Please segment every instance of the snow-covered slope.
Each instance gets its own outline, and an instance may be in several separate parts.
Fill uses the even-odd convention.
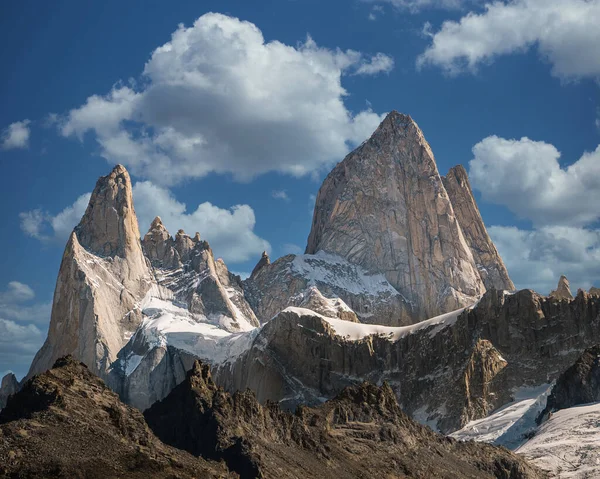
[[[544,384],[537,387],[523,387],[514,391],[512,395],[514,400],[491,414],[487,417],[467,423],[463,428],[451,434],[451,437],[461,440],[471,440],[491,443],[504,446],[510,449],[517,447],[525,442],[527,438],[537,427],[535,421],[538,414],[542,411],[546,404],[546,399],[551,389],[551,384]]]
[[[324,320],[329,323],[338,335],[348,340],[359,340],[371,335],[383,336],[392,341],[396,341],[405,336],[420,330],[432,328],[429,332],[430,337],[432,337],[441,330],[455,323],[458,317],[464,310],[465,307],[409,326],[397,327],[393,327],[370,324],[365,324],[341,320],[323,316],[307,309],[293,307],[289,307],[283,311],[297,314],[299,316],[316,316]]]
[[[591,479],[600,477],[600,402],[561,410],[553,414],[548,421],[543,424],[532,439],[516,450],[539,467],[561,478]]]

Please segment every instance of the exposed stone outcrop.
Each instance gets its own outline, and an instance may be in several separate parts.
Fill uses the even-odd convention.
[[[591,287],[589,290],[589,294],[592,295],[596,296],[600,296],[600,288],[595,287]]]
[[[254,277],[259,270],[265,266],[267,266],[271,264],[270,258],[267,252],[263,251],[261,258],[254,268],[251,274],[251,277]]]
[[[301,407],[294,414],[283,412],[274,404],[260,405],[251,391],[237,392],[232,396],[214,384],[208,366],[197,362],[186,378],[169,396],[146,411],[145,416],[150,426],[163,441],[198,456],[223,461],[243,479],[256,477],[273,478],[371,477],[375,473],[383,477],[542,478],[542,474],[517,456],[506,450],[483,444],[462,443],[440,436],[410,420],[401,410],[390,387],[386,384],[380,387],[365,383],[344,389],[336,398],[316,408]]]
[[[340,298],[325,298],[315,286],[311,286],[306,292],[301,294],[294,298],[294,305],[303,308],[308,309],[327,317],[340,319],[353,322],[359,322],[355,312],[350,309]]]
[[[413,322],[421,320],[471,304],[486,290],[441,179],[431,150],[420,129],[410,116],[392,111],[371,137],[336,166],[324,181],[317,196],[312,226],[306,250],[307,255],[322,251],[337,254],[373,273],[382,273],[393,287],[411,303]]]
[[[220,478],[231,477],[225,465],[194,457],[185,452],[163,444],[150,430],[140,412],[122,403],[116,394],[82,364],[70,358],[60,358],[52,369],[29,380],[20,392],[11,398],[7,406],[0,414],[0,477],[39,478],[59,477],[64,478],[115,478],[119,477],[138,478]]]
[[[360,267],[336,255],[329,254],[322,251],[314,255],[287,255],[268,265],[263,266],[252,276],[243,282],[246,299],[252,307],[261,323],[265,323],[285,308],[298,305],[298,298],[303,298],[310,287],[314,286],[327,298],[340,298],[357,316],[360,322],[389,325],[405,325],[413,323],[412,306],[385,278],[382,274],[370,274]]]
[[[294,408],[298,403],[318,404],[321,397],[332,397],[342,389],[358,380],[367,380],[377,383],[388,381],[396,393],[401,406],[411,416],[446,433],[461,428],[468,421],[481,418],[510,401],[512,389],[524,386],[537,386],[551,382],[587,347],[600,335],[600,299],[581,292],[572,302],[539,295],[527,289],[511,294],[490,289],[473,309],[437,320],[427,321],[410,327],[382,330],[380,335],[365,334],[358,338],[348,338],[336,333],[335,328],[323,317],[310,312],[302,313],[286,310],[265,325],[254,341],[253,346],[233,363],[219,366],[214,374],[218,383],[231,391],[253,388],[261,402],[268,400],[280,401],[285,407]]]
[[[147,232],[142,241],[143,250],[146,256],[150,261],[153,266],[158,268],[175,269],[182,267],[182,263],[178,252],[175,248],[175,242],[164,226],[160,217],[157,216],[153,221],[148,232]]]
[[[3,377],[0,386],[0,410],[4,408],[9,397],[17,392],[19,385],[16,377],[13,373],[9,373]]]
[[[557,289],[552,291],[549,295],[557,299],[564,300],[572,300],[573,296],[570,289],[570,285],[568,280],[565,275],[561,275],[558,284]]]
[[[155,281],[148,263],[142,252],[139,229],[133,205],[131,180],[124,166],[118,165],[106,176],[98,180],[83,218],[71,235],[64,252],[56,285],[48,335],[45,343],[34,359],[28,376],[45,371],[60,357],[70,354],[82,361],[96,374],[107,380],[111,363],[117,359],[117,355],[143,319],[138,304]]]
[[[600,345],[597,345],[585,350],[573,365],[564,371],[557,380],[548,398],[546,407],[537,418],[538,423],[547,418],[549,414],[558,410],[589,403],[600,401]]]
[[[467,173],[462,165],[457,165],[449,170],[448,174],[442,178],[444,186],[448,194],[455,214],[474,259],[476,266],[485,285],[486,289],[511,290],[515,289],[514,285],[510,279],[506,268],[496,248],[488,234],[473,195]]]

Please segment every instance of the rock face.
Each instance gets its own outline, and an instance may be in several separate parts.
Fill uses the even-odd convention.
[[[18,381],[14,374],[10,373],[3,377],[0,386],[0,411],[4,408],[9,397],[17,392],[19,385]]]
[[[145,416],[150,426],[163,441],[199,456],[223,461],[242,478],[353,477],[371,477],[374,471],[383,477],[535,478],[544,476],[521,459],[505,450],[482,444],[460,443],[440,436],[410,420],[400,409],[393,392],[387,384],[379,387],[366,383],[344,389],[336,398],[317,408],[300,407],[294,415],[282,411],[274,404],[260,405],[251,391],[239,392],[232,396],[214,384],[208,366],[197,362],[186,378],[169,396],[146,411]]]
[[[582,404],[586,404],[600,401],[600,344],[586,349],[573,365],[564,371],[557,380],[547,401],[546,409],[538,416],[538,423],[547,418],[550,413]]]
[[[307,310],[289,308],[263,326],[249,349],[232,362],[218,366],[215,372],[217,383],[232,391],[250,388],[256,392],[259,401],[280,401],[284,407],[292,409],[299,404],[318,404],[323,397],[331,398],[345,387],[364,379],[376,383],[389,382],[402,408],[412,417],[446,433],[459,429],[470,421],[482,418],[511,401],[512,392],[518,388],[539,386],[553,381],[587,347],[592,345],[600,333],[600,298],[582,292],[571,302],[541,296],[527,289],[511,294],[490,289],[474,308],[449,314],[410,326],[393,328],[353,323],[324,317]]]
[[[265,250],[262,254],[261,258],[254,268],[251,274],[251,277],[254,277],[260,269],[271,264],[271,262],[269,256]]]
[[[450,200],[437,169],[433,154],[419,127],[410,117],[394,111],[390,113],[371,137],[336,166],[325,180],[317,196],[312,226],[306,250],[307,255],[322,251],[336,254],[372,273],[382,273],[393,287],[411,303],[413,322],[421,320],[471,304],[486,290]]]
[[[413,323],[412,306],[386,279],[382,274],[369,273],[361,267],[351,263],[339,256],[321,251],[314,255],[287,255],[268,265],[264,265],[249,278],[243,282],[245,296],[261,323],[265,323],[285,308],[299,305],[298,298],[308,297],[310,288],[316,288],[324,298],[339,298],[356,314],[360,322],[390,325],[405,325]]]
[[[510,279],[506,268],[497,250],[487,232],[472,192],[466,171],[461,164],[450,169],[448,173],[442,180],[451,202],[455,214],[474,259],[476,266],[485,285],[486,289],[508,290],[510,291],[515,289],[514,285]]]
[[[570,289],[570,285],[568,280],[565,275],[561,275],[558,284],[557,289],[551,292],[549,295],[557,299],[564,300],[569,300],[574,299]]]
[[[64,252],[55,291],[48,337],[32,363],[28,377],[48,369],[60,357],[71,354],[87,364],[94,373],[108,380],[110,364],[117,359],[118,353],[141,322],[142,317],[137,305],[152,285],[153,277],[146,259],[142,253],[139,230],[133,205],[131,181],[125,168],[119,165],[108,175],[98,180],[83,218],[71,235]]]
[[[337,298],[328,299],[324,297],[316,287],[311,286],[305,294],[301,294],[293,298],[296,306],[310,310],[329,318],[338,318],[344,320],[358,323],[359,321],[355,313],[341,299]]]
[[[0,414],[0,477],[75,477],[104,478],[130,477],[135,478],[155,478],[174,477],[189,478],[230,477],[229,472],[222,464],[207,461],[161,443],[148,428],[140,412],[122,403],[114,393],[82,364],[70,358],[61,358],[53,369],[33,378],[26,383],[21,391],[11,398]]]

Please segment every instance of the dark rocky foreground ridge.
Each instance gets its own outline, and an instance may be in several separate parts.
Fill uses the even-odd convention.
[[[413,422],[400,409],[389,386],[377,387],[366,383],[346,389],[336,398],[317,408],[301,408],[294,414],[283,412],[274,404],[260,405],[250,391],[230,395],[213,384],[208,366],[197,361],[185,380],[164,400],[146,412],[146,418],[159,437],[177,447],[164,445],[150,430],[140,412],[122,403],[114,393],[82,364],[69,357],[59,359],[52,369],[29,380],[0,413],[0,477],[28,478],[38,477],[89,478],[132,477],[244,477],[284,478],[366,477],[479,478],[517,479],[546,477],[542,473],[505,449],[474,443],[461,443],[443,437]],[[188,449],[192,455],[175,447]]]
[[[198,458],[164,444],[151,432],[139,411],[122,403],[110,389],[82,363],[68,357],[59,359],[52,369],[29,380],[17,394],[10,397],[7,406],[0,413],[0,477],[21,478],[107,478],[120,477],[143,478],[214,478],[231,477],[224,465]]]
[[[253,392],[249,390],[231,395],[213,383],[209,366],[197,361],[183,382],[174,389],[168,397],[152,406],[144,414],[150,426],[163,441],[199,456],[223,461],[243,478],[263,477],[267,478],[384,477],[457,478],[533,478],[546,476],[506,449],[477,443],[462,443],[442,436],[416,423],[402,412],[390,387],[386,383],[381,388],[368,383],[346,388],[336,397],[318,407],[299,407],[294,414],[282,411],[275,403],[259,404]]]

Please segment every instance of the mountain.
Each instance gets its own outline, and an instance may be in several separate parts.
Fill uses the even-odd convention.
[[[252,389],[260,401],[278,401],[290,410],[301,404],[318,404],[325,398],[331,398],[345,387],[367,380],[377,384],[387,381],[395,393],[401,406],[413,419],[446,433],[461,429],[509,404],[525,390],[545,388],[600,335],[600,298],[581,291],[572,301],[563,301],[527,290],[512,293],[490,290],[473,306],[405,327],[389,327],[343,321],[300,308],[287,308],[263,326],[248,347],[235,358],[214,368],[215,381],[230,391]]]
[[[224,465],[199,458],[161,443],[149,429],[141,413],[137,410],[122,403],[108,387],[84,365],[69,357],[59,359],[52,369],[29,380],[0,413],[0,477],[62,477],[111,478],[123,477],[140,478],[162,478],[167,477],[190,478],[218,478],[233,477]]]
[[[0,410],[5,407],[7,401],[9,397],[17,392],[19,385],[17,379],[13,373],[10,373],[2,378],[0,385]]]
[[[273,402],[262,406],[250,390],[231,395],[215,385],[207,365],[196,362],[185,379],[163,400],[155,404],[144,413],[148,424],[164,442],[188,451],[196,456],[224,461],[231,470],[240,474],[240,478],[355,477],[371,477],[375,472],[383,477],[535,478],[544,476],[517,456],[503,449],[475,443],[462,443],[445,438],[412,421],[402,412],[390,387],[385,382],[381,388],[368,383],[346,388],[333,399],[316,408],[301,407],[293,414],[282,411]]]
[[[338,164],[326,178],[317,195],[312,226],[305,255],[287,255],[272,263],[263,256],[244,286],[247,297],[262,324],[287,307],[295,305],[293,298],[304,293],[312,285],[326,296],[340,298],[355,312],[361,322],[394,326],[404,326],[475,303],[487,288],[513,290],[514,286],[502,261],[486,230],[471,190],[465,170],[460,165],[452,169],[444,179],[440,176],[431,150],[422,132],[410,116],[393,111],[389,114],[370,138]]]
[[[461,227],[463,234],[472,254],[476,265],[486,289],[507,290],[511,291],[515,289],[514,285],[510,279],[506,268],[496,248],[488,234],[473,195],[466,171],[462,165],[457,165],[449,170],[448,174],[442,178],[443,183],[453,207],[457,219]]]
[[[600,345],[594,345],[584,351],[578,359],[559,376],[547,399],[545,408],[536,419],[542,425],[530,434],[531,438],[518,448],[519,453],[523,455],[541,468],[562,478],[600,477],[600,465],[597,459],[600,452],[600,430],[598,426],[600,420]]]
[[[317,196],[312,226],[306,250],[307,255],[322,251],[338,255],[372,273],[380,273],[410,304],[412,323],[472,304],[486,290],[436,165],[432,151],[421,130],[410,116],[393,111],[389,114],[370,138],[338,164],[326,178]]]
[[[134,210],[130,177],[125,168],[119,164],[109,175],[99,179],[94,189],[84,216],[69,238],[62,259],[55,290],[48,336],[44,344],[33,360],[28,377],[49,369],[58,358],[70,354],[82,361],[96,374],[109,381],[109,371],[119,352],[143,320],[138,305],[139,301],[149,291],[153,283],[152,271],[142,251],[137,220]]]

